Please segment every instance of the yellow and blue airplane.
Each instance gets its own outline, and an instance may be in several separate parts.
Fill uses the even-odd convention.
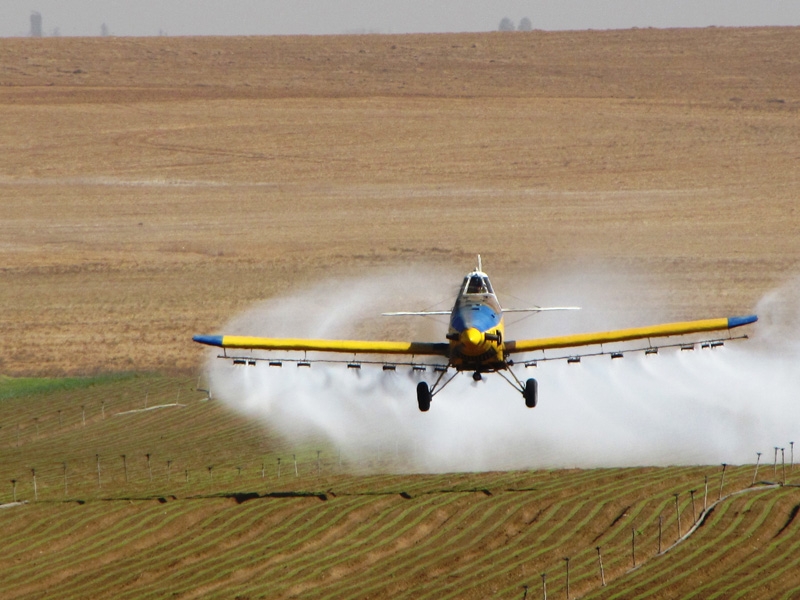
[[[296,362],[298,366],[310,366],[311,362],[347,362],[349,368],[360,368],[361,362],[328,360],[310,361],[305,353],[302,359],[283,359],[227,356],[226,349],[336,353],[359,355],[402,355],[411,357],[410,363],[395,363],[387,361],[373,361],[383,365],[384,370],[395,370],[398,364],[405,364],[421,372],[430,367],[439,375],[431,387],[424,380],[417,384],[418,408],[424,412],[429,410],[432,397],[446,386],[459,372],[469,371],[477,382],[487,373],[498,373],[523,395],[526,406],[533,408],[537,405],[538,387],[536,379],[530,377],[523,383],[512,370],[514,356],[555,349],[600,346],[600,351],[582,356],[608,354],[613,358],[622,357],[622,351],[604,351],[602,344],[648,339],[647,347],[637,349],[651,355],[660,348],[672,346],[691,349],[695,344],[671,344],[653,345],[650,339],[733,329],[757,321],[757,315],[688,321],[609,331],[523,340],[506,340],[503,314],[514,312],[537,312],[553,310],[577,310],[577,307],[502,309],[487,275],[482,269],[479,255],[477,268],[466,275],[451,311],[401,312],[383,314],[389,316],[416,316],[449,315],[450,320],[445,342],[422,342],[270,338],[222,335],[199,335],[192,337],[195,342],[224,349],[220,358],[232,358],[234,363],[255,365],[257,360],[268,360],[270,365],[280,366],[284,360]],[[569,355],[557,357],[543,357],[522,362],[526,366],[535,366],[538,360],[566,359],[570,362],[580,362],[580,356]],[[429,365],[414,362],[414,357],[434,356],[445,360],[447,364]],[[716,347],[724,343],[722,338],[697,341],[704,347]],[[725,339],[740,339],[748,336],[731,337]]]

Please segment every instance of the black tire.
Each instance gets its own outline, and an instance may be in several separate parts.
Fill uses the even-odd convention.
[[[538,398],[538,384],[536,379],[531,378],[526,381],[525,386],[523,393],[525,403],[528,408],[532,408],[536,407]]]
[[[419,410],[422,412],[426,412],[430,409],[431,397],[431,393],[427,383],[425,382],[419,382],[417,386],[417,395]]]

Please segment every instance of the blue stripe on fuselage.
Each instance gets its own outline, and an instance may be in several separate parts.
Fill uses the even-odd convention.
[[[468,304],[466,306],[456,309],[451,320],[451,328],[456,331],[461,332],[469,328],[474,328],[482,332],[487,331],[497,326],[500,321],[500,315],[488,305],[482,304]]]

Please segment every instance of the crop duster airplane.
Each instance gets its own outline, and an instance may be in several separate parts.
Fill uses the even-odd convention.
[[[431,387],[424,380],[417,384],[418,408],[424,412],[429,410],[432,397],[441,390],[461,371],[472,372],[474,381],[480,381],[485,373],[497,373],[522,394],[527,407],[532,408],[537,404],[538,388],[536,379],[530,377],[523,383],[512,370],[514,356],[555,349],[564,349],[588,346],[600,346],[600,351],[583,355],[609,354],[613,358],[622,357],[621,351],[604,352],[602,344],[635,340],[648,340],[647,346],[637,349],[649,354],[655,354],[658,348],[671,346],[692,349],[695,344],[664,344],[655,347],[650,340],[654,338],[729,330],[758,321],[756,315],[688,321],[609,331],[523,340],[506,339],[503,315],[507,313],[579,309],[575,307],[502,309],[488,277],[482,270],[479,255],[477,268],[466,275],[451,311],[383,313],[387,316],[413,316],[450,315],[449,328],[444,342],[335,340],[313,339],[271,338],[222,335],[198,335],[193,337],[194,342],[226,349],[240,349],[338,353],[357,355],[402,355],[411,357],[411,363],[370,362],[383,364],[384,370],[395,370],[398,364],[405,364],[420,372],[430,367],[439,375]],[[268,360],[270,365],[280,366],[284,360],[230,356],[224,351],[220,358],[233,359],[234,364],[256,364],[256,360]],[[580,356],[568,355],[534,359],[522,362],[527,366],[535,366],[538,360],[566,359],[570,362],[580,362]],[[443,365],[427,365],[414,362],[414,357],[435,356],[448,361]],[[703,347],[716,347],[723,344],[723,338],[700,341]],[[315,362],[347,362],[349,368],[360,368],[361,362],[320,359]],[[303,359],[283,359],[295,362],[300,366],[311,366],[305,353]]]

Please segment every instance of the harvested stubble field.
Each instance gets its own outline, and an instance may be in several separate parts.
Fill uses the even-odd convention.
[[[800,221],[796,206],[800,151],[800,37],[796,28],[398,36],[0,40],[0,337],[0,370],[7,375],[69,375],[151,370],[184,376],[197,371],[202,352],[187,341],[192,333],[214,331],[243,308],[321,278],[372,274],[398,265],[447,266],[458,278],[480,251],[496,283],[530,280],[556,269],[596,268],[637,273],[636,302],[654,302],[662,316],[679,319],[745,313],[768,291],[798,273]],[[657,557],[658,516],[663,517],[665,546],[676,538],[675,493],[686,531],[707,475],[713,500],[721,480],[719,467],[402,476],[357,474],[392,471],[392,464],[339,466],[334,449],[315,444],[294,448],[195,393],[196,380],[138,375],[34,387],[3,382],[17,390],[0,401],[0,495],[7,504],[15,492],[30,504],[3,509],[2,596],[13,597],[522,597],[524,584],[540,594],[542,572],[553,597],[564,595],[564,560],[569,555],[573,597],[789,597],[799,594],[796,487],[764,488],[722,500],[689,540]],[[727,470],[725,493],[750,486],[752,466]],[[115,416],[145,403],[187,405]],[[600,589],[596,546],[601,546],[609,586]],[[631,527],[641,567],[631,573]],[[298,455],[299,475],[295,477],[290,455]],[[286,469],[278,480],[277,457]]]

